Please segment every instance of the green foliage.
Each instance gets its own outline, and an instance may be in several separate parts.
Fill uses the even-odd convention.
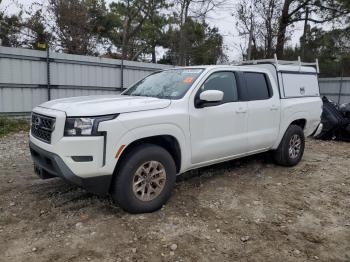
[[[49,0],[49,11],[54,19],[54,23],[51,29],[54,35],[57,45],[67,53],[86,55],[86,54],[91,55],[95,54],[95,48],[100,38],[100,32],[104,32],[104,25],[102,22],[107,12],[104,0]]]
[[[50,48],[74,54],[91,55],[99,55],[107,52],[107,56],[131,60],[156,62],[156,49],[161,46],[167,50],[163,58],[157,62],[180,65],[214,64],[225,59],[223,52],[223,38],[216,27],[210,27],[205,21],[206,13],[222,1],[208,0],[199,1],[191,0],[172,1],[164,0],[113,0],[107,8],[105,0],[48,0],[48,13],[42,1],[35,0],[33,4],[34,8],[22,15],[22,12],[10,16],[0,11],[0,36],[3,45],[8,46],[37,48],[37,42],[49,43]],[[339,29],[324,31],[318,28],[309,29],[306,36],[300,42],[300,47],[293,48],[284,46],[292,32],[292,25],[297,22],[302,22],[308,16],[308,23],[321,24],[326,21],[335,21],[350,28],[350,0],[239,0],[237,4],[236,17],[239,21],[236,25],[241,37],[248,38],[253,31],[251,54],[253,59],[270,58],[274,52],[281,53],[280,58],[289,59],[296,59],[300,55],[305,61],[313,61],[317,56],[320,60],[322,72],[328,75],[337,74],[349,75],[349,41],[350,29]],[[250,7],[253,3],[255,7],[252,21]],[[245,58],[246,47],[242,47],[242,54]]]
[[[164,46],[169,49],[165,56],[158,63],[175,64],[180,64],[181,55],[182,57],[183,55],[186,65],[215,64],[224,57],[222,47],[223,39],[216,27],[212,28],[207,24],[198,22],[190,18],[189,17],[182,27],[178,29],[170,28],[167,33],[167,40]],[[180,39],[184,40],[179,41]]]
[[[348,0],[262,0],[239,0],[236,8],[236,12],[233,13],[237,20],[237,29],[241,38],[243,38],[248,45],[241,48],[243,58],[247,57],[248,50],[251,50],[251,57],[255,59],[264,58],[271,58],[275,52],[279,58],[284,59],[292,55],[290,50],[284,50],[291,37],[295,23],[304,23],[306,28],[310,25],[317,25],[329,22],[333,22],[338,25],[343,24],[349,19],[350,9],[350,1]]]
[[[50,43],[52,39],[52,35],[48,30],[45,25],[45,22],[43,18],[42,10],[38,10],[33,14],[25,21],[24,26],[28,29],[30,30],[30,35],[27,39],[27,40],[23,41],[24,43],[34,49],[41,49],[38,47],[38,43],[44,43],[48,44]]]
[[[326,76],[350,76],[350,69],[349,65],[350,59],[350,27],[345,29],[336,29],[326,32],[319,28],[314,28],[308,33],[307,40],[305,47],[306,52],[305,57],[306,61],[310,61],[315,59],[316,57],[319,59],[321,67],[321,73]]]
[[[37,48],[37,42],[49,43],[50,48],[74,54],[91,55],[98,55],[103,49],[107,51],[107,56],[115,58],[122,58],[130,60],[149,61],[156,62],[156,47],[163,47],[170,50],[161,62],[179,64],[213,64],[223,57],[222,44],[223,40],[217,28],[211,28],[202,19],[191,17],[189,12],[200,16],[200,11],[194,12],[197,2],[190,0],[183,2],[176,2],[164,0],[127,0],[113,1],[107,9],[105,0],[48,0],[48,12],[43,13],[44,5],[40,2],[34,2],[29,11],[26,12],[26,19],[22,20],[20,15],[11,17],[7,17],[0,13],[0,22],[10,24],[6,27],[1,27],[0,35],[4,45]]]
[[[350,27],[343,29],[336,29],[328,31],[325,31],[317,27],[315,27],[307,32],[305,45],[301,40],[301,46],[293,48],[290,47],[285,49],[284,56],[286,60],[296,60],[299,56],[303,57],[303,61],[310,62],[314,62],[317,57],[320,65],[321,76],[327,77],[350,76]]]
[[[17,15],[13,15],[9,16],[2,12],[0,12],[0,37],[3,46],[14,47],[18,47],[22,44],[19,37],[22,25],[22,12]]]
[[[167,44],[165,40],[166,28],[170,20],[165,16],[157,13],[150,16],[150,18],[146,20],[143,26],[140,31],[140,41],[142,44],[144,53],[151,53],[152,57],[152,62],[156,63],[156,50],[155,50],[157,46],[163,46]]]
[[[29,120],[25,119],[8,118],[0,116],[0,138],[6,135],[14,132],[23,131],[28,131],[30,128]]]
[[[154,52],[155,47],[159,44],[162,37],[162,31],[166,21],[166,16],[160,13],[160,11],[168,6],[164,0],[122,0],[117,2],[113,2],[110,6],[110,11],[109,20],[113,26],[108,30],[109,34],[108,33],[109,38],[114,46],[122,52],[121,56],[126,59],[133,60],[137,60],[141,54]]]
[[[107,9],[105,0],[48,0],[47,12],[43,13],[44,5],[40,1],[34,2],[26,13],[26,19],[22,19],[21,15],[8,17],[0,13],[0,25],[6,24],[8,26],[1,26],[0,36],[5,46],[18,46],[36,48],[38,42],[48,43],[50,48],[72,54],[93,55],[98,55],[103,49],[107,51],[107,56],[131,60],[148,61],[156,62],[156,48],[161,46],[170,50],[161,62],[180,64],[210,64],[217,63],[219,59],[223,57],[222,44],[223,40],[217,28],[211,28],[202,19],[191,17],[189,12],[200,16],[200,11],[194,11],[197,2],[190,0],[183,2],[176,2],[164,0],[127,0],[113,1]],[[176,10],[175,5],[181,9]],[[168,12],[171,8],[174,12]]]

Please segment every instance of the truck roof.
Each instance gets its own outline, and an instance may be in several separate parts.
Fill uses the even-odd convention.
[[[191,66],[185,68],[203,68],[207,69],[218,68],[228,68],[226,67],[235,68],[240,70],[245,69],[250,70],[253,68],[262,69],[262,68],[266,69],[271,72],[274,77],[277,78],[277,72],[284,72],[306,74],[319,74],[319,69],[318,58],[314,63],[306,62],[302,62],[300,56],[299,56],[297,61],[279,60],[278,59],[275,53],[273,59],[264,59],[243,61],[237,64],[233,65],[213,65]],[[183,66],[179,68],[184,68]]]
[[[257,64],[235,65],[203,65],[191,66],[175,67],[176,70],[177,69],[191,69],[189,68],[197,69],[201,68],[204,69],[225,68],[229,68],[242,70],[247,69],[251,70],[253,68],[261,69],[264,68],[269,70],[270,71],[275,71],[273,72],[275,75],[276,71],[276,67],[271,63],[259,63],[261,64]],[[278,71],[298,72],[311,73],[317,73],[317,69],[315,67],[309,66],[287,65],[278,65]],[[168,68],[170,69],[174,69],[174,68]]]

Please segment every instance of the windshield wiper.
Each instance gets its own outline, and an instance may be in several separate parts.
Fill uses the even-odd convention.
[[[146,97],[156,97],[158,96],[148,95],[142,94],[144,95],[140,94],[124,94],[130,96]]]

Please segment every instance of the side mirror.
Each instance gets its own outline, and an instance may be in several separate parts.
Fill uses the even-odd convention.
[[[199,98],[197,96],[196,103],[196,107],[202,108],[203,107],[215,105],[217,103],[221,102],[223,99],[224,94],[222,91],[216,90],[207,90],[200,93]]]
[[[224,93],[222,91],[216,90],[205,90],[207,91],[202,92],[199,97],[200,99],[201,100],[205,102],[221,102],[223,99]]]

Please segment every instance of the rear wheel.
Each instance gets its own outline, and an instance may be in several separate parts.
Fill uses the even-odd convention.
[[[274,159],[277,164],[285,166],[293,166],[299,163],[303,155],[305,146],[305,139],[303,131],[301,127],[296,125],[292,125],[288,127],[285,133],[279,146],[275,152],[274,150]]]
[[[125,210],[131,213],[139,213],[152,212],[162,207],[170,197],[176,178],[176,167],[173,159],[169,152],[162,147],[150,144],[144,144],[134,148],[124,157],[118,172],[112,186],[112,198]]]

